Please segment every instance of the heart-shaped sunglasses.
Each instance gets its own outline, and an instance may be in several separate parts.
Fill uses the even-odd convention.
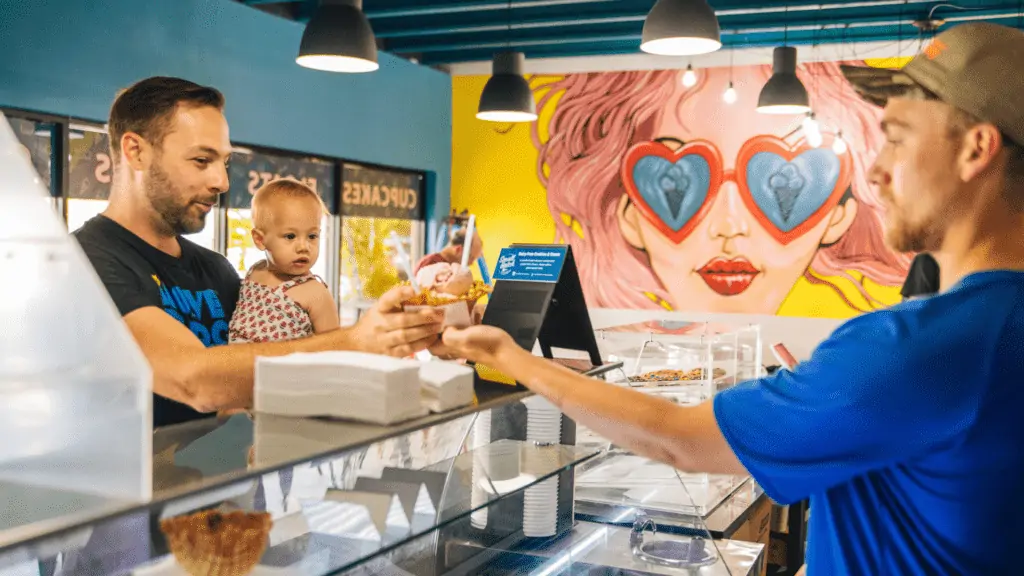
[[[625,154],[621,167],[621,177],[628,195],[644,216],[668,238],[677,244],[687,237],[709,212],[716,196],[726,181],[735,182],[747,207],[762,227],[784,246],[819,223],[839,201],[851,184],[853,162],[849,152],[838,155],[829,148],[812,148],[803,144],[794,147],[774,136],[761,135],[750,139],[739,149],[734,170],[725,170],[721,154],[714,144],[702,140],[690,141],[675,150],[656,140],[637,143]]]

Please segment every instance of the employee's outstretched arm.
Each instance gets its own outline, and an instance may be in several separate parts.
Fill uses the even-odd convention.
[[[735,474],[747,473],[728,445],[716,421],[711,401],[692,407],[679,406],[669,401],[577,374],[522,349],[502,330],[488,326],[475,326],[463,330],[449,329],[443,334],[443,342],[431,349],[435,354],[456,356],[472,360],[511,376],[536,393],[549,399],[568,416],[617,444],[638,454],[670,464],[680,470]]]
[[[129,313],[124,319],[151,366],[154,392],[203,412],[251,407],[255,361],[258,356],[278,356],[298,352],[310,352],[330,350],[351,350],[405,356],[426,348],[437,341],[443,315],[433,309],[403,314],[400,302],[414,295],[410,287],[389,290],[355,326],[335,330],[307,338],[285,342],[224,345],[206,348],[190,330],[157,307],[144,307]]]

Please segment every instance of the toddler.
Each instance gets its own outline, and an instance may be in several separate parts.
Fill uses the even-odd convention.
[[[270,342],[296,339],[337,329],[340,325],[338,310],[325,282],[310,272],[319,255],[321,217],[325,210],[323,202],[314,190],[295,180],[283,179],[271,182],[258,189],[252,199],[252,237],[257,248],[266,253],[266,258],[251,267],[241,285],[238,304],[229,326],[229,342]]]

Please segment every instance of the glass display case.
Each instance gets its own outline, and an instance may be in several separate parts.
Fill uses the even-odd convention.
[[[624,451],[608,450],[577,471],[577,500],[611,507],[638,506],[649,513],[657,513],[662,517],[670,515],[686,518],[707,516],[746,482],[748,477],[731,475],[697,474],[682,472],[671,467]]]
[[[0,576],[30,574],[134,574],[145,575],[207,573],[214,567],[222,574],[510,575],[529,574],[670,574],[681,550],[696,558],[691,574],[758,574],[766,556],[762,545],[711,539],[706,533],[668,534],[641,516],[625,527],[579,520],[575,511],[576,468],[600,455],[597,450],[575,445],[576,426],[545,402],[516,387],[477,380],[475,405],[393,426],[378,426],[330,420],[244,414],[159,429],[154,435],[154,500],[104,521],[90,523],[0,549]]]
[[[696,404],[708,399],[716,393],[742,381],[758,377],[761,371],[761,338],[759,325],[733,325],[682,321],[653,320],[601,329],[596,331],[596,337],[603,356],[610,362],[624,362],[619,383],[660,395],[682,404]]]
[[[78,522],[88,522],[125,509],[150,497],[151,377],[149,367],[79,245],[69,236],[49,201],[50,195],[5,118],[0,113],[0,168],[5,176],[0,199],[0,319],[0,421],[0,548]]]
[[[582,517],[603,523],[621,524],[620,514],[631,511],[641,511],[671,531],[683,533],[706,529],[714,536],[727,535],[761,493],[749,477],[685,472],[616,448],[605,439],[589,430],[580,429],[579,444],[602,449],[602,453],[577,469],[577,511]],[[596,337],[603,357],[610,361],[623,362],[623,369],[609,375],[609,381],[685,405],[695,405],[708,400],[720,391],[762,374],[760,326],[660,320],[652,320],[596,330]],[[736,501],[745,504],[735,508]]]

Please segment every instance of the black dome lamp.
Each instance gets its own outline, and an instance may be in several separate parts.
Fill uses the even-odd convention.
[[[492,75],[487,82],[482,92],[476,117],[481,120],[499,122],[530,122],[537,119],[536,107],[532,91],[523,74],[525,55],[520,52],[501,52],[494,56],[492,66]]]
[[[376,39],[369,22],[362,10],[362,0],[321,0],[320,5],[307,24],[303,34],[296,62],[303,67],[330,72],[357,73],[372,72],[379,68],[377,53]]]
[[[797,64],[797,48],[789,46],[779,46],[774,49],[773,56],[773,74],[760,93],[758,103],[757,112],[768,114],[805,114],[810,112],[809,99],[806,89],[796,74]]]
[[[658,0],[646,17],[643,28],[640,49],[645,52],[658,55],[683,56],[711,53],[721,48],[720,27],[714,11],[706,0]]]

